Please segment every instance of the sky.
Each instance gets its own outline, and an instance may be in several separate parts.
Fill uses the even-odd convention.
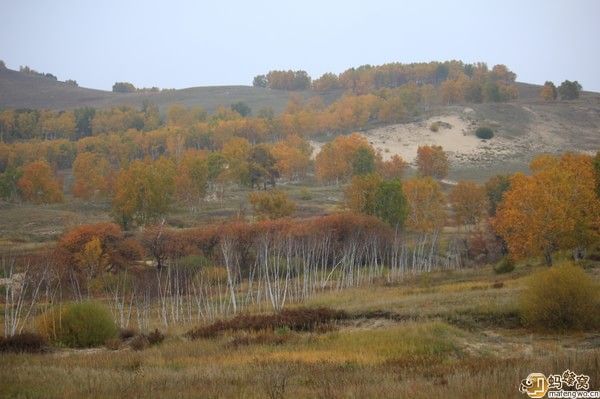
[[[579,81],[585,90],[600,91],[600,0],[586,0],[420,1],[356,1],[268,0],[238,1],[172,0],[168,1],[86,0],[0,0],[0,57],[11,70],[25,64],[39,72],[50,72],[61,80],[75,79],[81,86],[109,90],[115,81],[128,81],[139,87],[181,88],[197,86],[251,84],[253,76],[275,69],[304,69],[315,79],[325,72],[339,73],[350,67],[367,64],[376,65],[389,62],[411,62],[457,60],[506,65],[517,74],[518,81],[541,84],[548,79],[558,84],[566,79]]]

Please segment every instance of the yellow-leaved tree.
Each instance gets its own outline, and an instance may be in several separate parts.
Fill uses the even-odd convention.
[[[595,179],[592,156],[568,153],[561,156],[542,155],[534,159],[529,166],[533,173],[530,177],[520,173],[514,175],[511,179],[510,189],[506,192],[497,210],[493,225],[496,231],[506,242],[511,256],[516,259],[532,256],[543,255],[547,265],[552,265],[552,255],[556,250],[565,249],[575,250],[575,255],[580,256],[585,249],[598,240],[598,230],[600,226],[600,202],[595,192]]]

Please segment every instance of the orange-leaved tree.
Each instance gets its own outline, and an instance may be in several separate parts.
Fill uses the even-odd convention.
[[[454,218],[458,226],[465,225],[476,225],[485,217],[487,209],[487,199],[485,189],[473,182],[465,181],[460,181],[457,185],[453,187],[449,194],[448,199],[454,214]]]
[[[417,150],[417,157],[416,161],[419,174],[422,176],[430,176],[439,179],[443,179],[448,175],[449,163],[448,157],[441,146],[431,145],[432,146],[425,145],[427,146],[419,146]]]
[[[357,155],[366,151],[372,154],[374,159],[375,155],[375,151],[366,139],[358,133],[354,133],[348,136],[338,136],[332,141],[324,145],[316,156],[315,165],[315,170],[317,178],[322,182],[331,183],[337,183],[346,180],[352,176],[354,163]]]
[[[23,167],[22,175],[17,183],[21,196],[24,200],[38,204],[47,203],[63,202],[63,194],[59,183],[54,176],[52,169],[46,161],[40,160],[28,164]]]
[[[542,155],[534,159],[529,166],[533,173],[530,177],[519,173],[512,177],[510,186],[498,208],[493,224],[497,232],[506,242],[511,256],[516,259],[531,256],[543,255],[547,265],[552,265],[552,253],[560,249],[576,249],[576,255],[580,256],[582,251],[598,240],[598,230],[600,226],[600,202],[595,192],[595,180],[592,156],[568,153],[561,156]]]
[[[111,181],[112,173],[110,165],[107,159],[98,154],[87,152],[78,154],[73,164],[74,183],[73,190],[73,195],[80,198],[89,199],[108,196],[110,192]]]
[[[409,205],[409,210],[407,218],[407,227],[412,230],[417,232],[426,233],[438,231],[443,227],[446,220],[444,195],[438,182],[429,177],[406,180],[403,185],[405,195]]]

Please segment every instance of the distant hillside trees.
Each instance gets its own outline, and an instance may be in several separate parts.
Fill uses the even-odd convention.
[[[136,91],[136,90],[135,86],[131,83],[127,82],[117,82],[112,86],[112,91],[116,93],[131,93]]]
[[[332,73],[324,73],[320,78],[313,81],[313,89],[317,91],[325,91],[337,89],[341,88],[341,85],[339,81],[338,76]]]
[[[58,80],[56,76],[50,73],[45,73],[39,72],[27,66],[20,66],[19,70],[21,73],[47,78],[53,80]]]
[[[311,83],[311,79],[307,72],[302,70],[292,71],[293,70],[283,71],[279,71],[275,70],[270,72],[266,75],[259,75],[254,78],[253,85],[256,87],[267,87],[271,89],[288,90],[292,91],[299,90],[305,90],[310,89]]]
[[[239,114],[243,117],[245,117],[251,114],[251,108],[244,102],[240,101],[231,105],[231,109]]]
[[[6,66],[5,62],[2,60],[0,60],[0,69],[7,69]]]
[[[75,87],[79,87],[79,86],[76,80],[70,79],[69,79],[64,82],[64,83],[70,86]]]
[[[546,81],[540,92],[540,98],[545,101],[549,102],[550,101],[554,101],[556,100],[558,96],[558,92],[556,87],[553,82],[549,81]]]
[[[268,84],[267,80],[266,75],[258,75],[254,77],[253,82],[253,86],[255,87],[259,87],[266,88]]]
[[[576,81],[564,80],[566,81],[562,82],[558,89],[558,91],[562,100],[571,100],[579,98],[580,92],[582,90],[582,86]]]
[[[96,111],[94,108],[88,107],[80,108],[74,110],[74,112],[76,127],[79,137],[89,136],[92,132],[92,119],[94,118]]]

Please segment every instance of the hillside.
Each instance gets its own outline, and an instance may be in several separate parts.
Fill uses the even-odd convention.
[[[414,162],[419,145],[440,145],[449,153],[451,164],[450,178],[454,180],[471,179],[482,181],[498,173],[526,172],[533,156],[540,153],[556,154],[568,151],[594,153],[600,148],[600,95],[593,93],[584,93],[580,99],[573,101],[560,101],[548,103],[534,99],[521,98],[516,102],[502,103],[472,104],[468,106],[448,106],[432,111],[425,119],[415,122],[384,126],[364,131],[364,135],[375,148],[381,151],[385,160],[396,154],[409,162]],[[476,127],[490,126],[496,135],[490,140],[480,140],[475,135]],[[430,128],[436,122],[442,126],[434,133]]]
[[[291,92],[244,86],[228,86],[196,87],[177,90],[171,90],[154,93],[149,92],[129,93],[115,93],[106,91],[70,86],[64,83],[7,69],[0,71],[0,108],[37,108],[61,110],[88,106],[98,108],[103,108],[121,105],[128,105],[140,107],[145,100],[149,100],[163,110],[171,104],[177,103],[187,106],[200,106],[209,112],[213,112],[220,105],[227,106],[236,102],[242,101],[249,105],[251,109],[256,111],[262,108],[271,107],[276,112],[281,112],[287,103]],[[339,96],[340,92],[334,92],[324,96],[325,103],[333,101]],[[305,97],[313,95],[310,91],[297,92]]]

